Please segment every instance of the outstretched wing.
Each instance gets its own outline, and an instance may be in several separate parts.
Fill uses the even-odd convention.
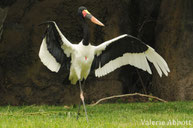
[[[96,53],[96,58],[93,63],[93,65],[95,69],[95,76],[100,77],[105,75],[109,73],[122,66],[130,64],[131,65],[148,72],[148,73],[152,74],[151,70],[149,66],[148,61],[149,61],[154,64],[154,65],[160,76],[161,77],[162,76],[162,72],[167,76],[170,71],[166,62],[165,61],[154,49],[147,45],[137,38],[130,35],[125,34],[108,41],[107,41],[96,47],[95,51]]]
[[[45,33],[42,43],[40,47],[39,56],[41,60],[42,63],[49,69],[54,72],[58,72],[62,64],[67,70],[69,67],[71,58],[70,57],[71,51],[73,50],[73,46],[64,36],[59,29],[57,25],[54,21],[49,21],[42,24],[44,24],[48,25],[48,26]]]

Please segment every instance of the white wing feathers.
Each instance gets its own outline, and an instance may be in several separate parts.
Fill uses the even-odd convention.
[[[95,70],[95,76],[100,77],[101,77],[109,73],[122,66],[130,64],[131,65],[138,68],[148,72],[148,73],[152,74],[152,73],[147,60],[148,60],[153,63],[161,78],[162,76],[162,72],[167,76],[168,76],[168,72],[170,72],[170,71],[167,64],[163,58],[156,52],[155,51],[154,49],[147,45],[149,49],[142,53],[127,53],[123,54],[123,56],[110,61],[110,62],[106,64],[102,67]]]
[[[152,62],[155,67],[157,71],[161,78],[162,75],[162,71],[166,76],[168,76],[168,72],[170,72],[169,68],[166,62],[154,49],[149,46],[147,47],[149,47],[147,51],[146,52],[147,55],[146,56],[149,61]]]
[[[58,33],[62,41],[62,44],[59,43],[61,42],[55,42],[52,40],[54,42],[47,42],[46,37],[46,35],[44,38],[40,47],[39,56],[42,63],[46,66],[47,66],[47,68],[54,72],[58,72],[61,66],[60,62],[57,61],[56,57],[54,57],[53,53],[50,53],[47,46],[47,43],[56,43],[53,45],[60,45],[58,46],[59,50],[61,48],[63,53],[64,53],[66,57],[70,57],[71,51],[72,53],[73,46],[65,37],[61,32],[57,25],[54,21],[50,21],[48,22],[47,22],[49,31],[46,32],[50,33],[49,32],[52,31],[53,34],[51,36],[52,36],[56,36],[53,38],[57,38]],[[56,33],[53,32],[55,32],[54,30],[51,30],[49,28],[51,24],[52,26],[52,29],[56,29]],[[51,34],[49,34],[48,35],[49,37],[50,35]],[[55,33],[57,35],[55,35],[54,35]],[[51,39],[51,37],[49,38]],[[56,50],[55,52],[57,52]]]
[[[58,72],[61,66],[60,63],[58,63],[54,57],[50,54],[47,48],[46,39],[47,38],[44,38],[40,47],[39,56],[42,63],[49,69],[53,72]]]

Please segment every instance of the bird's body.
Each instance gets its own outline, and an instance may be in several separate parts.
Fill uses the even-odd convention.
[[[95,47],[91,45],[85,46],[82,44],[82,40],[78,45],[74,45],[74,51],[71,56],[71,63],[69,79],[70,80],[72,84],[76,84],[78,80],[79,80],[83,81],[82,80],[87,78],[90,72],[92,63],[94,59],[95,51]]]
[[[158,73],[161,77],[163,73],[167,76],[170,71],[166,62],[155,50],[145,43],[137,38],[127,34],[121,35],[110,40],[104,42],[97,46],[93,46],[89,41],[89,33],[88,26],[85,20],[86,17],[92,21],[92,22],[101,26],[105,26],[93,16],[89,13],[85,7],[81,7],[78,9],[78,13],[82,22],[83,32],[83,40],[78,44],[74,44],[67,40],[60,30],[57,25],[54,21],[49,21],[43,24],[48,25],[39,52],[39,56],[43,64],[49,69],[54,72],[58,72],[60,70],[61,66],[65,67],[65,71],[69,71],[69,79],[72,84],[76,84],[79,80],[80,90],[81,94],[80,95],[82,101],[85,108],[84,102],[83,93],[81,86],[81,82],[84,78],[85,81],[89,75],[92,69],[95,73],[95,77],[101,77],[108,74],[116,69],[129,64],[133,66],[148,72],[148,73],[152,74],[148,61],[152,63],[155,67]],[[86,107],[85,110],[86,113]]]

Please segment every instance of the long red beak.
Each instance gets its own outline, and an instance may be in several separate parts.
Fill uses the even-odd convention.
[[[98,25],[103,26],[105,25],[97,19],[93,16],[92,15],[91,20],[92,22]]]
[[[92,15],[90,14],[91,13],[86,10],[84,10],[82,11],[83,17],[85,17],[89,19],[95,24],[99,25],[100,26],[104,26],[104,24],[97,19]]]

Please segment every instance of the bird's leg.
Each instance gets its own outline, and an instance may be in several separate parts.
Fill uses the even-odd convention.
[[[80,108],[82,101],[80,101],[77,114],[77,121],[78,119],[78,118],[80,114]]]
[[[80,98],[82,101],[85,113],[85,115],[88,123],[88,118],[85,104],[84,100],[83,89],[82,91],[81,81],[79,81],[80,91]],[[79,114],[81,102],[79,105],[78,114]],[[77,114],[77,116],[78,116],[78,115]],[[77,118],[78,120],[78,117]]]
[[[77,115],[77,120],[78,120],[80,113],[80,109],[82,101],[80,101],[79,104]],[[83,82],[83,85],[81,86],[83,91],[85,84],[85,79]],[[80,88],[80,90],[81,90],[81,89]]]
[[[80,100],[78,109],[77,116],[77,120],[78,120],[80,113],[80,109],[82,101],[83,100]],[[82,91],[81,83],[79,80],[80,93],[81,96],[81,89]],[[84,86],[84,84],[82,85]],[[83,88],[84,88],[85,87],[83,87]]]

